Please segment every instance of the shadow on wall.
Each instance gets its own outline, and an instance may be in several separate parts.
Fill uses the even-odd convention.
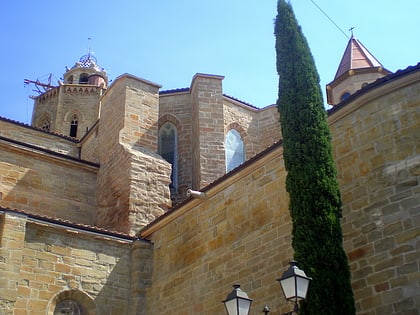
[[[27,305],[34,303],[31,292],[38,291],[38,304],[48,308],[48,314],[60,314],[59,310],[80,309],[84,313],[93,315],[106,314],[130,314],[129,310],[134,304],[131,298],[132,273],[130,269],[132,242],[127,240],[113,240],[91,235],[84,235],[75,231],[64,230],[31,223],[27,223],[25,239],[25,246],[20,275],[18,291],[27,293],[20,298],[27,300]],[[139,262],[139,269],[148,269]],[[151,266],[151,262],[147,262],[146,266]],[[144,283],[149,283],[147,279],[143,279]],[[76,233],[77,237],[71,234]]]
[[[52,164],[50,156],[29,152],[21,152],[9,148],[0,154],[0,191],[2,195],[0,202],[1,206],[13,209],[19,209],[55,218],[59,218],[83,224],[93,224],[95,205],[96,166],[85,165],[71,162],[64,162],[60,159],[55,159]]]

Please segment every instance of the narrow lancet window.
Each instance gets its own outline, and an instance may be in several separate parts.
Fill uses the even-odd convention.
[[[72,118],[70,125],[70,137],[77,137],[78,122],[78,118],[77,115],[73,115]]]
[[[241,164],[245,161],[245,146],[242,138],[238,131],[232,129],[226,134],[225,143],[225,152],[226,168],[226,172],[228,172],[235,168]]]
[[[172,182],[170,186],[171,189],[176,189],[178,183],[177,179],[178,175],[177,156],[177,131],[175,126],[169,122],[165,122],[159,130],[159,135],[158,146],[159,154],[172,166],[171,179]]]

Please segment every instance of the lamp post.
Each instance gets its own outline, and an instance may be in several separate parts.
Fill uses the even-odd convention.
[[[267,306],[269,305],[265,305],[262,312],[266,315],[268,315],[268,314],[270,311],[269,307]]]
[[[299,314],[299,309],[298,302],[305,299],[311,278],[306,276],[305,272],[297,267],[297,262],[292,261],[288,270],[283,273],[282,277],[278,279],[286,300],[294,303],[294,309],[290,312],[282,315],[291,315],[294,313]],[[248,315],[251,307],[252,301],[245,292],[241,290],[239,283],[232,286],[234,287],[233,291],[229,293],[223,302],[227,311],[228,315]],[[262,312],[266,315],[271,311],[266,304]]]
[[[298,302],[305,299],[311,278],[306,276],[305,272],[303,270],[299,269],[296,262],[292,261],[288,270],[283,273],[282,277],[278,279],[286,300],[290,301],[294,303],[294,310],[287,314],[291,314],[294,312],[298,315],[299,309]]]
[[[233,291],[228,294],[226,298],[223,302],[227,311],[228,315],[248,315],[249,313],[252,301],[245,292],[241,290],[239,283],[232,286],[234,287]]]

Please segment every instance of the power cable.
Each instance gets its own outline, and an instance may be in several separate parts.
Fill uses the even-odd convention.
[[[314,0],[311,0],[312,3],[327,17],[341,33],[348,39],[350,38],[330,17],[328,15],[318,4],[316,4]]]

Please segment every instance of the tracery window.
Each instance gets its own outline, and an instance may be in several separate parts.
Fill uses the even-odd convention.
[[[77,137],[78,121],[78,117],[75,113],[72,117],[72,119],[70,125],[70,137]]]
[[[71,299],[67,299],[62,301],[57,304],[54,310],[54,315],[64,315],[62,314],[71,315],[82,315],[83,311],[81,305],[76,301]]]
[[[241,136],[237,130],[232,129],[226,134],[225,141],[225,152],[226,168],[226,172],[228,172],[235,168],[241,164],[245,161],[245,147],[244,142]]]
[[[42,122],[41,129],[45,131],[50,131],[51,127],[51,123],[49,118],[45,118]]]
[[[171,183],[170,187],[176,190],[178,182],[177,178],[178,176],[178,169],[177,162],[178,158],[177,145],[177,131],[175,126],[169,122],[165,122],[159,130],[158,147],[158,152],[167,162],[171,164],[172,168],[171,177]]]

